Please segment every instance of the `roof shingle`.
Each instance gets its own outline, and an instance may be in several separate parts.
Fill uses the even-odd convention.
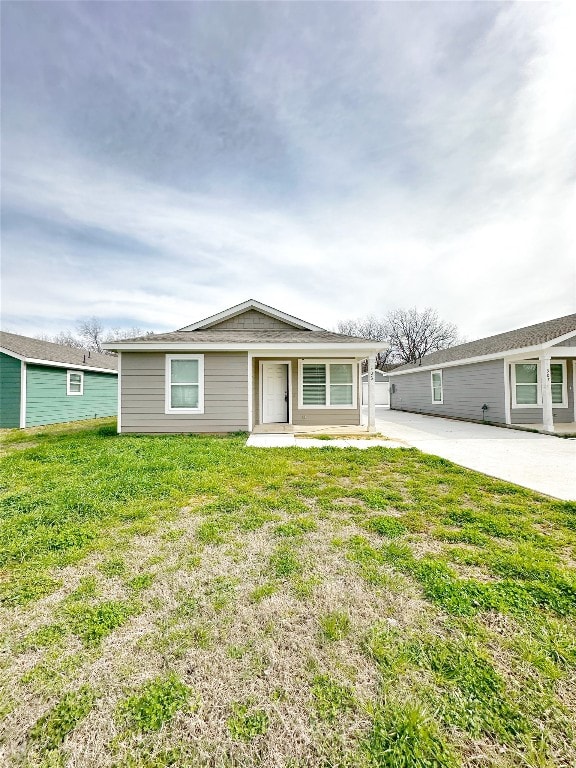
[[[534,346],[545,343],[572,332],[576,333],[576,313],[522,328],[462,344],[424,356],[418,363],[408,363],[395,369],[394,373],[405,371],[423,366],[440,365],[451,362],[501,353],[513,350]]]
[[[130,339],[123,339],[120,343],[141,344],[144,346],[148,343],[169,342],[173,343],[208,344],[228,343],[233,344],[274,343],[301,343],[305,344],[324,343],[367,343],[368,339],[344,335],[327,331],[275,330],[208,330],[178,331],[161,334],[156,334]]]
[[[0,332],[0,347],[8,352],[12,352],[24,358],[49,362],[62,363],[73,367],[77,366],[99,368],[117,372],[117,355],[103,354],[32,338],[6,332]]]

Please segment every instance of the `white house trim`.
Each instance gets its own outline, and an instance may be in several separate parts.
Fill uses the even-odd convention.
[[[431,370],[430,375],[431,399],[431,403],[436,405],[443,404],[443,377],[441,369]],[[440,377],[440,399],[435,401],[434,396],[434,374],[438,374]]]
[[[106,349],[122,351],[139,351],[143,352],[154,351],[194,352],[199,353],[207,351],[240,351],[257,352],[264,356],[272,356],[285,355],[289,352],[296,356],[355,357],[359,359],[365,359],[382,351],[382,346],[375,347],[373,343],[357,343],[353,345],[322,343],[317,344],[285,343],[280,346],[276,343],[256,343],[244,344],[224,343],[156,342],[154,343],[115,343],[106,345]]]
[[[317,359],[305,357],[298,360],[298,408],[305,410],[354,410],[358,408],[358,388],[356,360],[343,358],[327,358]],[[352,368],[352,405],[346,405],[339,404],[335,405],[326,404],[322,405],[315,404],[306,406],[303,402],[303,364],[323,364],[327,366],[327,375],[326,388],[329,399],[330,381],[330,373],[329,368],[330,364],[349,364]],[[376,359],[371,357],[369,359]]]
[[[67,389],[66,396],[83,396],[84,392],[84,372],[75,370],[67,370],[66,381]],[[71,390],[71,375],[75,375],[80,377],[80,391],[76,392]]]
[[[25,361],[21,359],[21,371],[20,394],[20,411],[19,424],[20,428],[26,428],[26,409],[27,387],[27,367]]]
[[[512,424],[511,415],[511,399],[510,376],[510,362],[506,359],[504,359],[504,400],[505,422],[507,424]]]
[[[200,354],[195,355],[165,355],[165,414],[194,414],[198,415],[204,413],[204,356]],[[171,360],[198,360],[198,407],[192,408],[176,408],[171,406],[171,392],[172,388],[171,375]]]
[[[307,330],[318,331],[325,330],[320,327],[307,322],[257,301],[255,300],[249,300],[237,305],[179,329],[179,331],[191,331],[203,328],[208,328],[220,322],[237,316],[246,311],[253,309],[273,318],[281,320],[301,329]]]
[[[248,362],[247,377],[248,385],[248,431],[252,433],[253,425],[253,399],[254,395],[253,390],[253,359],[252,355],[249,351],[247,356]]]
[[[292,364],[290,360],[273,359],[275,360],[261,361],[259,363],[259,419],[261,424],[264,424],[263,381],[263,368],[266,362],[282,364],[286,364],[288,367],[287,375],[288,379],[287,383],[288,395],[288,410],[287,423],[292,425]]]
[[[121,432],[121,424],[122,398],[121,375],[121,351],[118,355],[118,371],[117,386],[118,390],[117,397],[117,433],[120,434]]]

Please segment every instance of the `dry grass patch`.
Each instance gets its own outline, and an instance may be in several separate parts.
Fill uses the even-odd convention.
[[[244,767],[455,768],[570,767],[576,763],[571,715],[576,702],[572,554],[576,543],[573,506],[546,499],[406,449],[250,451],[242,438],[172,437],[117,437],[107,428],[39,432],[34,446],[5,458],[2,620],[2,762],[10,767],[159,768],[166,766]]]

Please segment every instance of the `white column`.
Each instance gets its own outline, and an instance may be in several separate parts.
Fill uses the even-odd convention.
[[[504,358],[504,400],[505,424],[511,424],[511,398],[510,375],[510,364],[508,360]]]
[[[551,356],[549,353],[540,355],[540,367],[542,394],[543,426],[545,430],[550,432],[554,431],[552,403],[551,372],[550,366],[551,360]]]
[[[368,360],[368,431],[375,429],[375,367],[376,360],[375,356],[370,356]]]

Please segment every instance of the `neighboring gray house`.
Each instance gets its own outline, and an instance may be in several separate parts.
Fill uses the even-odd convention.
[[[554,432],[554,424],[570,424],[576,421],[575,401],[576,375],[576,313],[534,325],[463,344],[427,355],[417,363],[400,366],[389,373],[391,385],[391,409],[504,424],[536,426],[546,431]]]
[[[111,343],[105,346],[118,352],[121,396],[118,417],[118,431],[134,433],[210,433],[265,429],[287,431],[294,426],[317,425],[361,425],[360,365],[368,357],[370,370],[374,373],[375,355],[383,348],[381,343],[330,332],[254,300],[250,300],[173,332]],[[372,376],[372,406],[369,410],[369,425],[374,425],[374,380]]]
[[[98,417],[115,415],[117,410],[117,356],[96,353],[6,332],[0,332],[0,427],[5,428],[29,427]]]

